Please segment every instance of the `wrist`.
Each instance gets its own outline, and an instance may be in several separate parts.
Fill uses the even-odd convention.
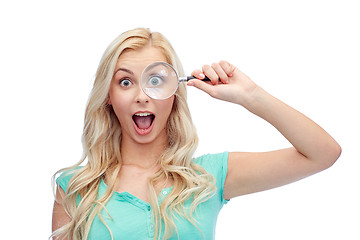
[[[247,94],[247,95],[244,99],[244,103],[242,106],[252,113],[263,118],[264,117],[269,113],[274,105],[276,99],[262,88],[260,86],[256,86],[251,93]]]
[[[261,97],[265,91],[259,86],[255,84],[250,88],[246,89],[240,95],[240,97],[237,103],[248,109],[255,105],[256,103]]]

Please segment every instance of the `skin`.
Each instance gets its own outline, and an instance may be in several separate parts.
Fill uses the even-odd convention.
[[[188,82],[188,86],[194,86],[206,92],[212,97],[237,104],[242,106],[254,114],[262,118],[274,126],[294,147],[291,148],[268,152],[256,153],[233,152],[229,154],[228,165],[228,171],[224,186],[224,197],[228,199],[242,195],[261,191],[281,186],[298,180],[330,167],[337,160],[341,153],[341,148],[334,139],[319,126],[303,114],[294,109],[272,96],[263,89],[257,85],[247,76],[231,64],[226,61],[203,66],[202,70],[194,70],[193,75],[202,80],[206,74],[211,80],[211,84],[207,84],[199,80],[193,80]]]
[[[167,146],[166,122],[171,112],[174,100],[174,96],[164,100],[154,100],[147,96],[142,90],[139,83],[142,71],[150,64],[157,61],[167,61],[159,49],[147,47],[136,51],[129,51],[122,54],[119,58],[115,69],[115,73],[110,86],[109,97],[108,102],[113,108],[121,125],[122,134],[121,151],[124,164],[131,163],[137,163],[143,167],[144,163],[143,157],[145,153],[146,157],[150,151],[152,153],[151,160],[154,160]],[[145,135],[139,135],[134,129],[132,116],[138,112],[149,112],[155,114],[154,126],[151,132]],[[151,165],[150,160],[144,164],[148,166]],[[130,86],[123,86],[127,84]]]
[[[215,98],[241,105],[252,113],[262,118],[274,126],[294,147],[291,148],[259,153],[233,152],[229,153],[228,166],[228,171],[224,186],[224,198],[228,199],[281,186],[298,180],[330,167],[338,158],[341,153],[341,149],[334,139],[320,127],[307,117],[269,94],[234,66],[226,61],[221,62],[210,65],[204,65],[202,69],[193,71],[192,75],[198,78],[188,82],[188,86],[193,86],[207,93]],[[166,100],[153,100],[146,96],[141,90],[137,84],[143,69],[149,64],[156,61],[166,61],[160,51],[154,48],[145,48],[140,50],[132,51],[122,54],[115,69],[124,68],[132,72],[120,70],[114,76],[110,89],[108,103],[112,105],[122,126],[123,134],[123,140],[121,148],[124,165],[122,166],[115,189],[120,192],[127,191],[141,199],[148,202],[147,178],[153,174],[157,169],[156,159],[166,146],[166,120],[169,116],[173,102],[173,97]],[[151,111],[156,115],[154,127],[151,133],[145,136],[140,136],[134,129],[131,116],[137,111]],[[69,220],[61,204],[55,203],[54,207],[53,224],[54,230],[63,225]],[[134,85],[129,89],[119,86],[119,80],[126,77],[134,81]],[[206,83],[197,79],[203,79],[205,75],[211,79],[211,83]],[[158,189],[171,186],[171,182],[164,182]],[[57,197],[61,200],[59,187]]]
[[[172,109],[174,100],[174,96],[164,100],[155,100],[148,97],[142,90],[139,83],[142,71],[150,64],[157,61],[166,62],[166,58],[158,49],[150,47],[146,47],[140,50],[124,52],[119,58],[115,69],[115,74],[110,85],[109,98],[108,103],[112,105],[115,112],[120,122],[122,131],[121,154],[123,162],[115,189],[119,192],[128,192],[149,203],[147,180],[148,178],[155,173],[158,168],[157,159],[168,145],[168,139],[166,129],[166,124]],[[149,134],[141,135],[135,130],[132,117],[135,112],[152,112],[155,116],[152,130]],[[158,191],[165,187],[170,187],[172,182],[164,182],[164,184],[158,187]],[[131,82],[130,86],[124,86],[125,83],[129,83],[127,80]]]
[[[121,149],[122,164],[118,179],[115,185],[115,191],[122,192],[127,192],[149,203],[149,194],[147,184],[148,178],[154,174],[158,169],[157,159],[168,145],[166,129],[166,123],[171,111],[175,97],[173,96],[165,100],[155,100],[150,98],[142,91],[139,83],[142,72],[150,63],[159,61],[166,62],[166,58],[157,48],[146,47],[140,50],[124,52],[119,58],[116,66],[114,75],[110,86],[108,104],[112,105],[115,113],[121,125],[122,134]],[[152,131],[144,136],[137,133],[134,127],[132,116],[138,112],[150,112],[155,115]],[[52,227],[53,231],[61,227],[70,221],[69,217],[66,213],[62,205],[62,198],[64,191],[58,187],[56,195],[57,202],[54,203]],[[159,191],[164,188],[172,186],[172,181],[164,179],[159,185],[154,187]]]

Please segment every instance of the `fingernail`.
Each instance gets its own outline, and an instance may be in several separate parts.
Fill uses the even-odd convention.
[[[205,78],[205,75],[202,73],[200,73],[199,76],[201,79]]]
[[[189,86],[194,86],[194,83],[192,81],[188,81],[187,84]]]

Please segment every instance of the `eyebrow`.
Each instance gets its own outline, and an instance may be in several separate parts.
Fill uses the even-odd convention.
[[[134,75],[134,74],[131,70],[124,68],[119,68],[114,72],[114,76],[118,71],[123,71],[128,73],[132,75]]]

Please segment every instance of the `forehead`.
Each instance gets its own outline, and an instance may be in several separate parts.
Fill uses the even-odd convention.
[[[135,50],[127,50],[120,55],[117,62],[117,67],[123,66],[121,67],[135,68],[134,70],[138,69],[140,70],[144,68],[150,64],[158,61],[167,62],[166,58],[160,49],[152,47],[146,47]]]

